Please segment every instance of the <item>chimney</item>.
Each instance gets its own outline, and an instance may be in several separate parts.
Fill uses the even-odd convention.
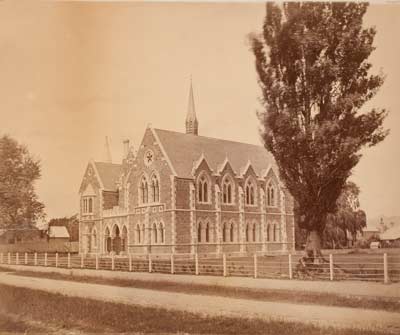
[[[129,151],[129,146],[130,142],[129,139],[125,139],[123,142],[123,158],[126,159],[128,155]]]

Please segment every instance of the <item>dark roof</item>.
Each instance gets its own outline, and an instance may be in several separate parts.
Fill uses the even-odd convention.
[[[101,162],[94,162],[95,166],[105,190],[115,191],[117,189],[116,184],[119,178],[122,171],[122,166],[121,164],[117,164]]]
[[[177,175],[184,178],[191,178],[193,166],[197,163],[203,154],[211,169],[216,172],[220,169],[226,158],[229,162],[236,174],[241,174],[246,167],[249,161],[255,172],[259,177],[270,165],[275,166],[275,162],[273,157],[264,147],[250,144],[213,138],[158,129],[154,129]]]

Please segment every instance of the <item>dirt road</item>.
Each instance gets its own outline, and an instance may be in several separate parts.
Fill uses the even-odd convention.
[[[220,315],[239,317],[255,317],[263,319],[281,319],[302,322],[309,322],[324,326],[332,326],[345,328],[352,327],[367,329],[382,329],[395,334],[400,334],[400,313],[340,307],[309,305],[259,301],[221,297],[167,292],[133,288],[121,288],[113,286],[47,279],[18,276],[2,272],[0,276],[0,283],[21,287],[25,287],[64,294],[70,296],[76,296],[127,304],[157,307],[204,314],[213,316]]]

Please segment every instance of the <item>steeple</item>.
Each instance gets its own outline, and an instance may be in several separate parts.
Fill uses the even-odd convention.
[[[193,90],[192,81],[192,77],[190,80],[190,89],[188,103],[188,107],[186,119],[186,134],[189,134],[198,135],[198,122],[196,117],[194,101]]]
[[[106,136],[105,139],[105,152],[104,150],[105,158],[105,162],[110,163],[112,163],[112,159],[111,154],[109,143],[108,136]]]

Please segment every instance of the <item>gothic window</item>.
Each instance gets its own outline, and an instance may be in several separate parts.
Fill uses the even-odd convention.
[[[135,230],[135,242],[136,244],[140,244],[141,242],[141,232],[139,224],[137,224]]]
[[[83,204],[82,213],[85,214],[93,214],[93,197],[83,197]]]
[[[255,187],[253,182],[249,180],[248,181],[246,184],[245,191],[245,199],[246,205],[254,205],[255,203]]]
[[[160,201],[159,196],[159,183],[158,179],[156,175],[153,175],[151,183],[152,191],[152,198],[153,202],[158,202]]]
[[[141,240],[141,244],[144,244],[145,240],[145,226],[143,223],[141,226],[140,234]]]
[[[157,234],[157,224],[155,223],[154,222],[152,227],[151,234],[152,235],[151,238],[153,244],[157,244],[158,243]]]
[[[223,242],[227,242],[228,230],[228,226],[226,222],[223,223],[222,232],[222,240]]]
[[[202,203],[208,203],[209,201],[209,196],[210,188],[209,181],[205,174],[203,174],[199,177],[197,186],[198,190],[198,201]]]
[[[164,226],[162,222],[160,222],[158,226],[157,235],[157,239],[158,243],[165,243],[165,230]]]
[[[229,234],[230,242],[232,242],[236,241],[235,231],[235,227],[236,228],[234,223],[231,223],[229,229]]]
[[[140,183],[140,195],[141,203],[144,204],[148,203],[148,183],[146,177],[143,176]]]
[[[228,176],[223,179],[223,183],[222,187],[223,191],[223,203],[226,204],[232,204],[233,202],[233,183],[231,179]]]
[[[276,190],[271,181],[268,185],[267,190],[267,206],[273,207],[276,206]]]
[[[199,223],[197,229],[197,237],[198,243],[201,243],[202,241],[202,229],[201,225],[202,226],[200,222]]]
[[[92,244],[93,248],[96,248],[97,246],[97,233],[96,229],[93,229],[92,234]]]
[[[207,221],[205,229],[205,241],[206,243],[210,242],[210,225]]]

